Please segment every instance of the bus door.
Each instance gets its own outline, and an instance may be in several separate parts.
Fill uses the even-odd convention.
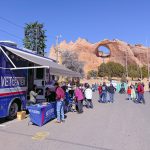
[[[43,68],[37,68],[33,71],[35,71],[34,76],[34,83],[37,87],[37,93],[40,89],[40,92],[37,97],[37,101],[40,102],[46,101],[45,100],[45,85],[46,83],[45,80],[46,79],[45,72],[46,74],[45,70],[47,69]]]

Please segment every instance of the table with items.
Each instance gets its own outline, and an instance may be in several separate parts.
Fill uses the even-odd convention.
[[[42,103],[33,105],[27,106],[28,112],[29,110],[30,121],[35,124],[39,126],[41,126],[45,124],[49,121],[55,118],[56,118],[56,102],[49,103],[45,102],[46,103]]]

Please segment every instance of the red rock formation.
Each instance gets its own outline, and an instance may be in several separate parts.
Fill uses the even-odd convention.
[[[110,56],[109,58],[105,58],[105,62],[112,61],[120,63],[123,65],[125,65],[126,58],[126,54],[127,56],[128,63],[136,63],[140,65],[148,64],[147,63],[147,52],[149,52],[149,57],[150,55],[150,48],[145,47],[140,44],[132,45],[116,39],[112,40],[108,40],[106,39],[102,41],[95,43],[91,43],[87,41],[84,39],[78,38],[78,40],[74,42],[72,42],[72,41],[68,43],[65,41],[61,42],[58,47],[60,51],[72,51],[77,53],[79,57],[79,60],[85,62],[84,70],[85,72],[86,73],[91,70],[97,70],[98,66],[102,63],[102,58],[96,56],[96,52],[103,46],[109,49],[110,51]],[[56,56],[54,46],[52,46],[50,50],[50,57],[54,59],[56,59]]]

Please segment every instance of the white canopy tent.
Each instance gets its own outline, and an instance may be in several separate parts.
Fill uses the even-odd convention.
[[[14,54],[24,59],[34,63],[35,64],[36,64],[42,67],[43,65],[44,69],[46,67],[50,68],[50,74],[52,75],[56,75],[72,77],[80,77],[82,76],[78,73],[70,70],[62,65],[60,65],[53,61],[53,60],[46,57],[43,57],[30,52],[26,51],[16,48],[4,45],[2,45],[0,44],[1,47],[0,48],[5,54],[6,55],[8,55],[4,52],[3,47],[4,47],[9,51]],[[11,69],[20,69],[22,68],[15,67],[15,65],[13,64],[14,68]],[[22,67],[27,69],[30,68],[32,67],[30,65],[30,67],[26,66],[28,67]],[[13,63],[11,60],[9,57],[10,62]],[[33,67],[35,67],[34,65]],[[7,57],[8,59],[8,56]]]

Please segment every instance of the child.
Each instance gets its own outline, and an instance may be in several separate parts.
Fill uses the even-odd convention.
[[[128,96],[128,100],[131,100],[131,87],[129,85],[127,91]]]

